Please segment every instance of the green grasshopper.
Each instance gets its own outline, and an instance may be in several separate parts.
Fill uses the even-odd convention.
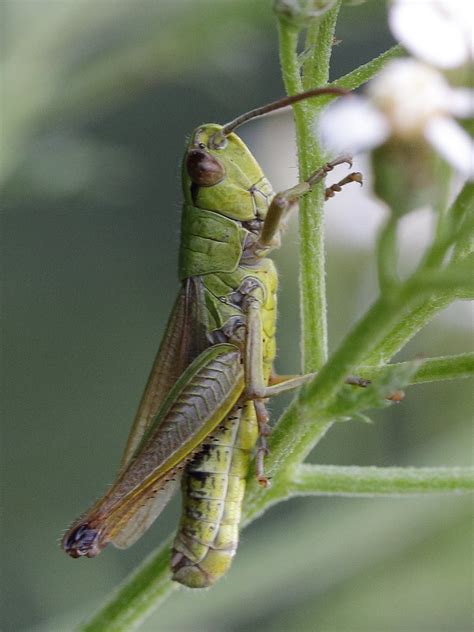
[[[345,155],[323,166],[305,181],[276,195],[258,163],[234,130],[246,121],[307,98],[327,94],[343,94],[342,90],[326,88],[308,91],[248,112],[225,125],[203,124],[193,132],[186,149],[183,164],[183,185],[184,199],[179,269],[182,285],[135,418],[116,480],[108,492],[71,527],[63,538],[62,547],[71,557],[94,557],[110,542],[121,549],[130,546],[150,527],[181,482],[184,506],[170,561],[174,580],[190,587],[209,587],[228,570],[237,547],[241,509],[250,462],[256,447],[256,476],[263,487],[269,484],[264,472],[264,457],[268,450],[269,418],[265,403],[266,398],[303,384],[310,376],[275,376],[272,367],[275,356],[277,273],[268,253],[280,245],[280,233],[289,212],[296,202],[337,165],[351,160]],[[356,172],[326,190],[326,198],[332,197],[344,184],[362,179]],[[347,382],[365,386],[365,381],[350,377]]]

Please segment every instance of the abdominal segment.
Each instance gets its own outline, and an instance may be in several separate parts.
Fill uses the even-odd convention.
[[[258,435],[258,429],[252,402],[248,402],[233,409],[222,424],[204,444],[194,460],[187,466],[182,480],[183,500],[183,512],[179,528],[173,546],[172,563],[173,579],[189,587],[208,587],[219,579],[229,568],[237,547],[242,504],[249,464]]]

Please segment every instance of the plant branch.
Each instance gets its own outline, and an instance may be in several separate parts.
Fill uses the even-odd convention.
[[[464,186],[453,205],[452,210],[453,221],[459,229],[459,237],[454,247],[453,260],[457,262],[461,260],[471,253],[474,249],[472,214],[474,206],[474,182],[468,182]],[[470,211],[470,217],[467,216]]]
[[[419,331],[440,311],[449,305],[454,299],[452,292],[445,291],[411,310],[404,318],[395,322],[392,327],[388,328],[381,339],[370,352],[365,361],[366,364],[383,364],[387,362]]]
[[[423,360],[410,379],[410,385],[447,380],[474,377],[474,353],[465,353],[451,356],[445,356],[430,358]],[[385,377],[412,363],[395,363],[380,367],[360,366],[357,370],[358,375],[373,380],[377,380]]]
[[[325,13],[319,20],[315,20],[311,22],[307,30],[305,44],[305,60],[303,66],[303,84],[305,89],[309,89],[313,86],[326,85],[329,79],[330,60],[334,43],[334,35],[341,2],[338,0],[333,8]],[[321,103],[314,102],[309,106],[319,110],[322,108]]]
[[[327,84],[329,87],[338,87],[350,91],[357,89],[372,79],[387,63],[393,59],[399,58],[405,54],[403,48],[399,45],[395,45],[375,58],[357,68],[343,76]],[[338,97],[331,95],[323,95],[318,101],[318,105],[322,108]]]
[[[396,215],[391,214],[381,232],[377,244],[377,265],[379,285],[381,293],[388,293],[400,283],[397,273],[397,233],[398,219]]]
[[[399,45],[395,45],[375,58],[357,68],[329,84],[331,86],[343,88],[349,90],[354,90],[363,85],[376,75],[390,60],[395,59],[404,55],[403,48]]]
[[[323,185],[319,185],[301,200],[299,213],[301,242],[300,247],[300,272],[303,368],[305,372],[314,371],[320,368],[327,358],[327,332],[325,274],[325,254],[323,224],[323,214],[324,194]],[[305,75],[301,80],[298,52],[298,28],[281,18],[279,22],[280,59],[285,87],[288,94],[293,94],[307,88],[325,84],[329,75],[329,62],[338,10],[337,5],[319,20],[315,20],[308,30],[306,41],[307,55],[304,63]],[[323,153],[315,133],[314,125],[321,105],[315,100],[311,102],[301,103],[294,107],[294,112],[298,151],[298,158],[300,179],[304,180],[324,162]]]
[[[177,589],[178,585],[171,581],[170,568],[170,553],[172,538],[168,538],[117,588],[104,605],[89,621],[78,627],[78,632],[121,632],[136,629],[140,624],[172,591]]]
[[[456,493],[474,490],[474,467],[428,467],[424,468],[408,467],[392,467],[382,468],[376,467],[332,466],[309,465],[305,464],[297,467],[286,485],[287,497],[303,495],[329,495],[366,497],[379,496],[401,496],[409,494],[442,493]]]
[[[366,364],[383,364],[389,361],[420,330],[439,312],[460,296],[458,288],[447,287],[433,292],[430,298],[408,312],[405,317],[397,322],[393,326],[373,348],[365,360]],[[436,262],[441,262],[453,241],[445,235],[453,235],[458,240],[454,242],[454,252],[453,259],[457,264],[462,262],[464,257],[472,250],[472,235],[469,230],[464,229],[464,223],[469,220],[468,213],[472,210],[474,203],[474,183],[466,183],[447,213],[446,222],[450,221],[450,230],[443,231],[443,235],[430,246],[418,270],[412,278],[418,274],[421,281],[423,273],[432,274],[431,265]]]

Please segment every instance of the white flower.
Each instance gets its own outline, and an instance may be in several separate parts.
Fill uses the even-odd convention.
[[[454,120],[454,116],[471,116],[474,112],[474,92],[464,89],[453,89],[437,71],[419,62],[408,59],[391,61],[371,83],[368,90],[369,99],[350,97],[339,101],[325,111],[321,119],[321,132],[323,140],[329,149],[338,153],[343,152],[355,153],[376,147],[391,137],[403,140],[416,140],[422,138],[429,143],[457,170],[467,177],[474,178],[474,142],[466,131]]]
[[[355,96],[351,96],[338,101],[325,110],[320,121],[320,128],[323,144],[332,151],[339,154],[348,153],[352,154],[371,149],[381,144],[390,136],[390,126],[385,116],[366,98]]]
[[[389,12],[389,25],[394,35],[410,53],[424,61],[443,69],[457,67],[474,60],[474,3],[470,0],[393,0]]]

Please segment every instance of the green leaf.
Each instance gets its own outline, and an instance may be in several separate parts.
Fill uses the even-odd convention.
[[[401,46],[396,45],[381,54],[377,57],[362,65],[347,74],[328,84],[333,87],[339,87],[348,90],[354,90],[362,86],[375,76],[390,60],[403,56],[405,54]],[[327,96],[322,99],[323,103],[332,100],[334,97]]]

